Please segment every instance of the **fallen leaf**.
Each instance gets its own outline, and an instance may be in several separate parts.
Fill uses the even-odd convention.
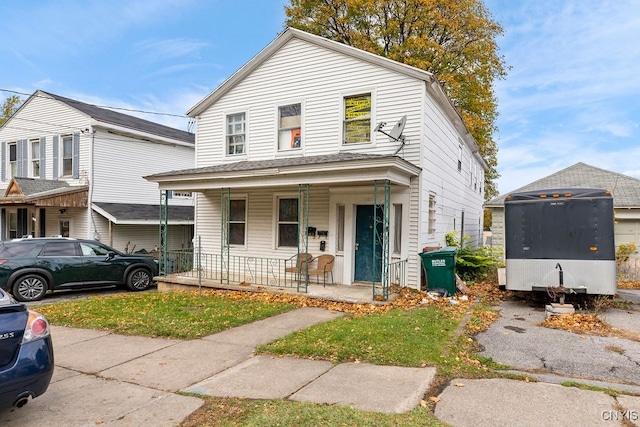
[[[429,400],[436,403],[440,401],[441,400],[440,398],[435,396],[431,396],[430,398],[429,396]]]
[[[462,383],[455,383],[454,386],[459,387],[463,387],[466,385]]]

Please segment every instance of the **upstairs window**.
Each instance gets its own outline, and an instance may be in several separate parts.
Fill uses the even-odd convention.
[[[226,128],[227,154],[230,155],[245,154],[246,126],[245,113],[238,113],[236,114],[227,115],[226,120],[227,125]]]
[[[457,168],[458,172],[461,172],[462,168],[462,146],[461,142],[458,146],[458,155]]]
[[[8,144],[9,158],[9,173],[10,177],[18,177],[18,170],[17,147],[17,142],[12,142]]]
[[[301,103],[282,106],[278,108],[278,148],[280,151],[301,148]]]
[[[40,177],[40,139],[35,139],[30,141],[31,149],[32,171],[32,177],[36,178]]]
[[[62,136],[62,176],[73,176],[73,139],[72,135]]]
[[[345,144],[367,142],[371,142],[371,93],[352,96],[348,96],[344,98],[344,123],[343,136]]]

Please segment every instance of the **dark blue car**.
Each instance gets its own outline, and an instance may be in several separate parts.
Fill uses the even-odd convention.
[[[25,305],[17,302],[0,288],[0,409],[14,407],[22,407],[32,398],[39,396],[47,390],[54,370],[54,357],[49,325],[47,321],[41,314],[27,309]]]

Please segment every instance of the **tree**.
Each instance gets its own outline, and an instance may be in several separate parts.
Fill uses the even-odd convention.
[[[494,139],[497,115],[497,102],[494,91],[494,80],[506,77],[507,68],[503,57],[499,56],[496,38],[503,33],[502,27],[493,20],[481,0],[291,0],[291,5],[285,7],[286,25],[350,45],[433,73],[438,79],[474,138],[489,168],[485,175],[485,196],[487,200],[498,194],[495,181],[499,176],[497,169],[497,145]]]
[[[14,95],[5,99],[0,116],[0,126],[2,126],[15,112],[19,107],[21,102],[20,97]]]

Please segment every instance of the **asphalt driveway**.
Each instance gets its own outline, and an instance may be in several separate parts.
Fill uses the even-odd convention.
[[[561,330],[551,329],[539,326],[545,317],[544,303],[512,298],[503,302],[499,307],[500,316],[488,330],[479,334],[477,340],[483,347],[482,355],[492,357],[494,361],[511,366],[513,370],[531,375],[541,381],[557,383],[569,380],[591,383],[640,393],[640,342],[621,338],[580,335]],[[617,328],[640,333],[640,291],[620,290],[619,297],[631,302],[629,310],[609,309],[598,315],[602,320]]]

